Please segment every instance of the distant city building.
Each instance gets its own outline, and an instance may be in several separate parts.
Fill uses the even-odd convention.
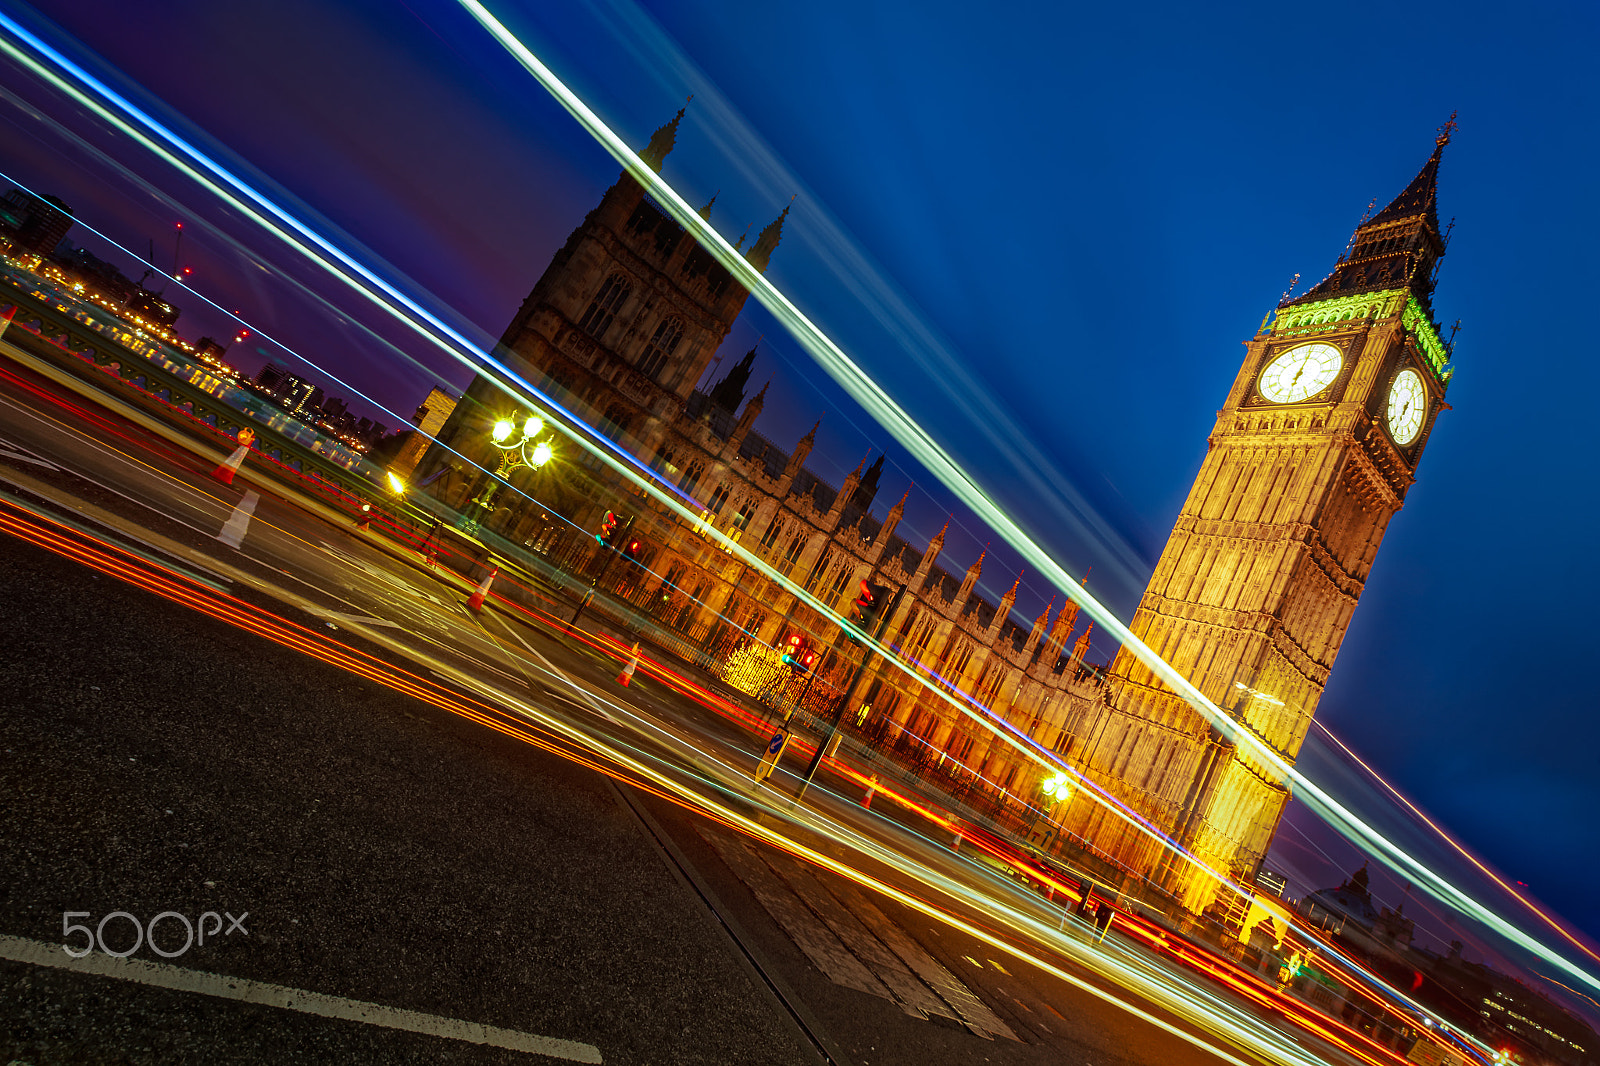
[[[17,250],[42,258],[53,253],[67,235],[74,223],[72,211],[65,203],[52,196],[39,197],[15,187],[0,200],[0,227],[8,231]]]
[[[280,360],[272,360],[262,367],[255,380],[260,388],[275,396],[279,393],[290,374],[288,366]]]
[[[200,356],[222,361],[227,351],[227,347],[209,337],[201,337],[196,343],[195,352]]]
[[[456,408],[458,399],[435,386],[415,412],[413,421],[417,428],[389,465],[389,469],[400,477],[409,477],[422,458],[431,442]]]
[[[165,300],[162,295],[139,286],[131,294],[125,304],[128,313],[140,319],[145,323],[170,330],[181,315],[181,310]]]
[[[299,415],[310,407],[315,392],[319,391],[318,387],[291,373],[287,373],[275,393],[281,406],[289,413]]]
[[[347,411],[347,403],[342,397],[331,397],[320,404],[323,418],[330,423],[335,424],[342,420]]]
[[[82,247],[67,250],[55,256],[54,261],[69,277],[69,282],[82,283],[86,295],[114,305],[124,305],[136,288],[136,283],[125,275],[114,265],[99,258]]]
[[[1273,895],[1280,898],[1284,898],[1287,888],[1287,879],[1281,875],[1266,869],[1261,869],[1257,875],[1255,882],[1257,886],[1265,889]]]

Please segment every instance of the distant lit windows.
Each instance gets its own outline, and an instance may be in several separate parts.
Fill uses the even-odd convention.
[[[683,320],[676,316],[672,316],[665,319],[659,324],[650,340],[646,345],[638,367],[641,372],[652,379],[656,379],[679,345],[683,332]]]
[[[632,290],[622,274],[614,274],[608,277],[578,323],[579,328],[599,340],[603,337]]]

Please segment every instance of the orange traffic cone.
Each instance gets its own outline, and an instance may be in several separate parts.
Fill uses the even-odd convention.
[[[870,809],[871,803],[875,794],[878,789],[878,777],[875,773],[870,779],[865,796],[862,802],[863,807]]]
[[[631,657],[618,677],[617,682],[623,686],[628,687],[637,667],[639,660],[639,645],[636,641],[632,646]]]
[[[494,567],[478,586],[467,602],[467,606],[474,611],[480,611],[483,606],[485,597],[498,573],[498,567]]]
[[[234,476],[241,466],[254,440],[254,432],[247,428],[241,428],[237,435],[237,447],[224,462],[214,469],[212,476],[226,484],[232,484]]]

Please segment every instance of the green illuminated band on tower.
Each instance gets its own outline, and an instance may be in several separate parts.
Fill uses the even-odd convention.
[[[1334,297],[1281,310],[1271,326],[1271,331],[1278,336],[1294,336],[1336,329],[1352,321],[1369,318],[1378,319],[1393,313],[1399,306],[1399,298],[1407,293],[1405,289],[1394,289],[1348,296]]]
[[[1440,339],[1433,323],[1414,296],[1409,296],[1402,314],[1402,325],[1414,335],[1419,346],[1425,354],[1432,369],[1442,385],[1447,386],[1455,370],[1450,364],[1450,354]]]
[[[1399,311],[1402,325],[1413,337],[1426,358],[1432,372],[1441,385],[1447,387],[1454,373],[1449,353],[1438,335],[1437,329],[1414,295],[1403,288],[1347,296],[1335,297],[1279,310],[1267,330],[1276,336],[1293,337],[1340,329],[1362,319],[1380,319]]]

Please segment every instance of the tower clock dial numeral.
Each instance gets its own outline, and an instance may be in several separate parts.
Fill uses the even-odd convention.
[[[1337,347],[1323,343],[1312,343],[1297,346],[1279,355],[1269,363],[1262,373],[1259,382],[1259,391],[1264,398],[1275,403],[1290,403],[1302,401],[1323,391],[1336,379],[1342,366],[1342,355]]]
[[[1386,413],[1389,432],[1396,444],[1406,446],[1413,442],[1419,434],[1427,408],[1427,396],[1422,380],[1415,370],[1408,368],[1401,371],[1395,378],[1390,388]]]

